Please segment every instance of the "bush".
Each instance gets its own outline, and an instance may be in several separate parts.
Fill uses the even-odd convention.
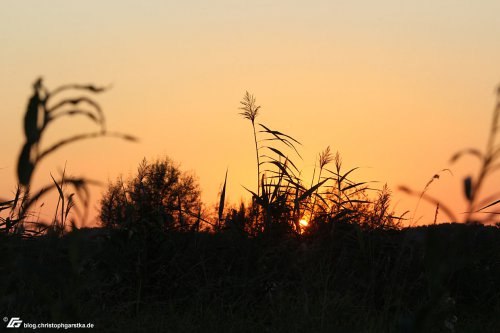
[[[111,182],[100,203],[101,208],[100,215],[101,222],[104,227],[132,229],[143,228],[152,228],[163,232],[174,229],[186,230],[197,222],[201,207],[199,184],[193,175],[180,170],[179,166],[167,157],[149,164],[145,158],[139,165],[137,175],[133,178],[124,182],[121,176],[115,183]]]

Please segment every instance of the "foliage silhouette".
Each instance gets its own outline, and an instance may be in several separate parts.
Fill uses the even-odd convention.
[[[11,211],[8,223],[4,218],[0,219],[0,226],[3,231],[8,232],[12,230],[28,234],[37,234],[49,229],[44,221],[28,221],[29,211],[33,204],[52,189],[57,189],[63,212],[58,223],[56,217],[52,224],[59,223],[63,229],[70,209],[74,207],[74,193],[65,194],[63,189],[66,184],[72,185],[79,198],[84,204],[84,213],[79,215],[83,221],[87,213],[89,201],[89,191],[88,186],[97,182],[85,178],[67,177],[63,175],[60,181],[56,181],[51,175],[53,183],[43,187],[39,191],[32,192],[31,183],[35,171],[40,162],[45,158],[62,147],[75,142],[86,139],[108,136],[116,137],[130,141],[137,141],[133,136],[107,131],[104,114],[100,106],[94,99],[84,95],[73,98],[64,98],[58,101],[52,101],[61,93],[67,91],[79,91],[94,94],[105,92],[107,88],[92,85],[70,84],[63,85],[51,91],[44,86],[42,78],[38,78],[33,85],[33,94],[29,99],[24,119],[24,131],[25,141],[20,152],[17,165],[17,174],[19,187],[15,199],[9,207]],[[65,116],[74,116],[77,115],[83,116],[89,119],[99,127],[98,131],[89,133],[79,134],[59,140],[43,150],[41,148],[41,141],[48,126],[56,120]],[[32,223],[36,228],[27,230],[25,224]],[[12,215],[16,211],[17,218],[13,220]],[[70,205],[64,206],[66,201]],[[82,105],[88,107],[83,109]],[[66,206],[67,211],[63,211]]]
[[[146,230],[164,232],[175,230],[189,230],[200,219],[197,215],[201,208],[200,191],[198,182],[194,176],[181,170],[172,160],[167,157],[150,163],[145,158],[140,164],[135,177],[127,181],[120,178],[115,182],[110,183],[106,192],[101,200],[101,205],[100,219],[103,226],[113,228],[123,228],[131,230]]]
[[[474,177],[470,175],[463,179],[463,194],[467,204],[467,208],[462,222],[469,223],[474,222],[489,223],[493,221],[496,215],[500,214],[498,211],[492,211],[486,212],[485,209],[490,208],[500,203],[500,200],[496,200],[500,194],[500,191],[481,199],[480,196],[481,190],[484,186],[487,178],[500,169],[500,143],[498,139],[498,135],[500,127],[500,85],[497,91],[497,100],[494,109],[486,146],[484,151],[474,148],[469,148],[463,149],[453,154],[450,160],[450,164],[456,163],[463,157],[468,155],[478,158],[481,164],[476,176]],[[405,186],[400,186],[399,189],[411,195],[419,196],[416,211],[421,198],[437,206],[436,207],[436,218],[440,208],[450,218],[452,222],[458,222],[458,219],[451,209],[442,201],[431,196],[426,193],[432,183],[436,180],[440,179],[441,172],[445,171],[452,172],[448,169],[443,169],[429,180],[423,190],[419,193]],[[479,218],[477,213],[484,213],[483,217]]]
[[[396,228],[402,219],[388,209],[390,192],[385,188],[378,198],[374,200],[369,199],[368,193],[371,189],[366,186],[367,182],[354,182],[348,178],[358,168],[352,168],[346,172],[342,171],[342,162],[338,151],[334,157],[329,147],[319,154],[319,161],[314,171],[310,187],[305,186],[300,176],[300,171],[290,156],[301,157],[297,147],[301,143],[287,134],[274,130],[263,124],[258,124],[261,130],[255,131],[255,119],[261,106],[256,106],[254,96],[246,92],[243,99],[240,103],[245,106],[242,115],[252,123],[257,156],[257,173],[260,177],[257,192],[247,189],[252,195],[252,210],[246,214],[253,217],[252,225],[248,227],[249,219],[242,215],[244,209],[240,208],[239,213],[231,211],[228,220],[239,226],[246,224],[246,231],[255,235],[261,233],[285,233],[300,234],[304,231],[299,221],[306,218],[309,225],[309,230],[316,230],[315,225],[323,223],[331,223],[340,217],[344,218],[348,216],[364,226],[371,228]],[[335,170],[330,170],[326,167],[334,161]],[[234,221],[235,217],[243,221]],[[324,171],[330,175],[324,176]]]
[[[453,164],[465,155],[471,155],[479,158],[481,164],[476,177],[468,176],[463,180],[464,194],[468,204],[467,213],[465,217],[466,222],[471,221],[474,213],[482,212],[486,209],[496,205],[500,200],[490,203],[494,200],[499,197],[500,191],[486,198],[479,200],[480,191],[484,185],[486,179],[500,168],[500,142],[498,142],[498,134],[500,130],[500,85],[497,89],[497,99],[493,114],[488,138],[485,150],[483,152],[474,148],[470,148],[459,151],[452,156],[451,161]],[[490,215],[480,221],[487,222],[490,217],[500,214],[497,212],[486,213]]]

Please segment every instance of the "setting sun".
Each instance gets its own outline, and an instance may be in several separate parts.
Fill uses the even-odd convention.
[[[307,220],[305,219],[301,219],[299,222],[300,226],[303,228],[308,226],[309,224]]]

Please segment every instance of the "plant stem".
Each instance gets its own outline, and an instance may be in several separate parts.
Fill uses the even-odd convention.
[[[478,209],[477,204],[477,200],[479,191],[485,178],[491,171],[491,165],[495,158],[495,145],[497,131],[498,121],[500,110],[500,104],[498,104],[494,111],[492,122],[487,144],[485,155],[482,162],[481,168],[476,181],[474,185],[468,207],[468,212],[466,218],[466,222],[470,222],[472,216],[474,212]]]
[[[256,134],[255,124],[253,120],[252,121],[253,130],[255,147],[256,152],[257,168],[257,195],[260,196],[260,162],[258,146]]]

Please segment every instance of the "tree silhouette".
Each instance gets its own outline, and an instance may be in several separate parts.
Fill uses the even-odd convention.
[[[199,184],[193,175],[182,171],[169,157],[149,163],[145,158],[139,165],[137,175],[126,182],[121,177],[114,183],[110,183],[106,192],[101,200],[101,207],[100,218],[103,226],[113,228],[152,229],[164,232],[174,229],[187,230],[198,221],[201,204]]]

